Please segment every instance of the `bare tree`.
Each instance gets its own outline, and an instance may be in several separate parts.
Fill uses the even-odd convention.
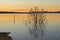
[[[28,28],[30,34],[34,36],[34,38],[38,38],[40,33],[41,38],[44,34],[44,29],[46,25],[46,15],[45,15],[42,13],[39,14],[39,10],[37,6],[35,7],[34,8],[34,9],[31,8],[30,12],[29,12],[27,24]],[[43,9],[42,10],[43,12]]]

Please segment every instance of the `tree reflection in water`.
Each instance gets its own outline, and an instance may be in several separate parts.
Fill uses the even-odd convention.
[[[33,36],[35,36],[33,37],[37,39],[39,37],[42,39],[43,36],[45,31],[46,22],[47,22],[46,18],[46,14],[40,13],[39,15],[38,10],[38,8],[36,7],[35,6],[34,10],[31,8],[30,13],[28,16],[27,26],[28,26],[29,33]],[[31,11],[33,10],[34,12]],[[43,12],[43,9],[42,10]],[[38,13],[38,14],[37,15],[37,13]]]

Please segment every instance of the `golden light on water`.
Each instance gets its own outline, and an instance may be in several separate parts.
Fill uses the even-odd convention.
[[[0,25],[1,23],[13,23],[14,20],[14,17],[13,16],[14,14],[2,14],[0,15]],[[15,14],[15,20],[16,22],[22,22],[26,20],[28,21],[27,19],[28,19],[28,14]],[[59,18],[60,18],[60,15],[59,14],[47,14],[46,19],[49,20],[49,23],[50,21],[59,21],[60,20]]]

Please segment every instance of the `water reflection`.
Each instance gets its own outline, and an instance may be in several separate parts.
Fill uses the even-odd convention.
[[[0,40],[13,40],[12,37],[11,38],[8,34],[10,33],[5,32],[0,32]]]
[[[26,21],[26,24],[28,25],[26,25],[28,28],[30,34],[36,39],[40,37],[41,40],[42,40],[44,34],[47,21],[46,18],[46,14],[41,13],[41,14],[38,13],[37,15],[37,10],[36,9],[38,8],[36,8],[34,13],[30,12],[32,13],[28,15],[28,21]],[[31,8],[31,10],[32,10],[32,9]],[[35,12],[36,12],[36,13],[35,14]]]

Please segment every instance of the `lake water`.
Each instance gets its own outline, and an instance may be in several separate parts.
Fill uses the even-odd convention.
[[[13,40],[60,40],[60,14],[56,13],[55,14],[53,13],[51,14],[49,13],[49,14],[43,14],[47,16],[44,16],[46,18],[45,21],[44,21],[40,23],[41,24],[41,26],[43,25],[46,25],[44,27],[41,27],[39,26],[39,19],[42,16],[39,13],[37,18],[38,18],[38,22],[37,22],[37,28],[35,27],[36,25],[34,25],[36,22],[34,22],[35,19],[33,19],[33,16],[29,14],[15,14],[15,17],[14,14],[0,14],[0,32],[11,32],[10,36],[12,37]],[[44,24],[41,24],[41,23],[44,23]],[[44,19],[44,18],[43,18]],[[46,21],[46,22],[45,21]],[[14,23],[15,22],[15,23]]]

